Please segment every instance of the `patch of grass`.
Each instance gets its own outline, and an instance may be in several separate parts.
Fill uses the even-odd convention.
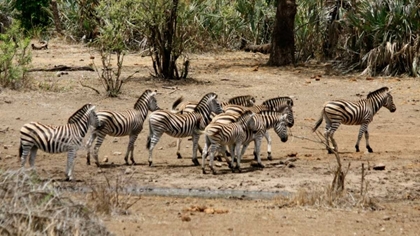
[[[71,199],[63,197],[59,191],[53,186],[51,182],[43,182],[39,178],[33,171],[29,170],[20,169],[16,171],[0,171],[0,235],[111,235],[111,233],[104,227],[95,214],[82,204],[74,203]]]
[[[134,172],[126,177],[124,174],[117,175],[113,181],[104,174],[105,182],[100,182],[92,183],[90,187],[92,190],[88,199],[89,204],[96,212],[108,215],[115,214],[130,214],[129,209],[131,207],[138,201],[142,198],[139,196],[135,196],[128,192],[127,188],[132,179]]]

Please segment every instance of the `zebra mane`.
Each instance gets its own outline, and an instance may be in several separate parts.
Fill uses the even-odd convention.
[[[141,102],[148,101],[148,97],[149,98],[152,96],[156,95],[156,91],[152,92],[152,90],[148,89],[143,92],[143,93],[138,99],[134,105],[134,109],[139,109],[140,107]]]
[[[383,87],[381,88],[369,93],[367,96],[367,100],[368,99],[376,95],[389,91],[389,88],[387,87]]]
[[[208,102],[212,97],[212,99],[216,99],[217,98],[217,94],[213,92],[211,92],[207,94],[202,97],[202,98],[194,109],[195,112],[199,111],[201,109],[205,106],[206,106]]]
[[[86,114],[90,112],[91,110],[95,109],[95,106],[91,105],[93,104],[88,103],[83,106],[78,110],[71,116],[69,118],[67,123],[70,124],[72,124],[78,122],[81,118],[82,117]]]
[[[267,100],[266,100],[261,104],[264,105],[272,105],[274,103],[281,102],[285,102],[289,105],[291,106],[295,105],[293,103],[293,99],[289,97],[285,96],[281,97],[272,98]]]

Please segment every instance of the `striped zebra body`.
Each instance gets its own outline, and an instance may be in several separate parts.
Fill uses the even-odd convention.
[[[189,113],[193,112],[198,103],[198,102],[193,101],[189,101],[182,103],[184,97],[180,97],[173,103],[172,107],[172,111],[183,114],[185,113]],[[244,95],[240,96],[237,96],[230,99],[226,102],[222,102],[221,104],[222,108],[233,104],[238,105],[242,105],[247,107],[251,106],[255,103],[255,99],[253,96],[249,95]],[[180,153],[180,148],[182,140],[183,139],[177,139],[177,157],[178,159],[182,159],[182,155]],[[198,146],[198,150],[202,153],[202,149],[199,144]]]
[[[365,135],[367,152],[373,152],[373,151],[369,144],[369,138],[368,125],[373,120],[373,116],[378,112],[381,107],[385,107],[392,112],[396,112],[396,107],[393,101],[393,98],[388,87],[384,87],[368,94],[366,99],[364,99],[354,102],[343,100],[337,100],[326,102],[323,107],[319,120],[317,121],[313,130],[315,132],[322,122],[324,118],[326,123],[325,130],[325,137],[326,139],[328,152],[331,153],[329,145],[329,140],[330,138],[335,151],[338,151],[337,143],[333,137],[334,133],[341,124],[350,125],[361,125],[355,147],[357,152],[359,152],[359,144],[363,134]]]
[[[217,114],[222,112],[222,109],[217,100],[217,95],[214,93],[208,93],[200,101],[193,112],[182,114],[175,114],[169,111],[156,111],[151,114],[149,118],[149,134],[147,142],[147,147],[149,150],[149,165],[152,166],[153,162],[152,157],[153,149],[158,142],[161,136],[165,133],[173,137],[180,138],[192,136],[193,146],[193,156],[192,160],[195,165],[199,165],[196,157],[197,155],[198,142],[200,133],[199,130],[203,130],[211,120],[211,114],[212,112]]]
[[[251,111],[247,111],[239,117],[237,121],[233,123],[221,123],[216,121],[211,123],[205,128],[204,132],[206,136],[206,144],[202,154],[202,170],[204,175],[206,173],[205,168],[205,160],[209,152],[210,158],[210,168],[213,174],[217,173],[216,172],[213,165],[215,152],[226,145],[229,146],[232,157],[231,163],[229,165],[232,170],[238,169],[240,172],[241,150],[241,145],[249,139],[248,134],[249,129],[251,134],[255,129],[255,124],[253,119],[252,119],[254,115]],[[236,158],[236,167],[233,168],[235,156]]]
[[[257,114],[264,112],[274,111],[283,112],[287,114],[286,118],[288,127],[292,127],[294,124],[294,117],[293,113],[292,106],[287,104],[293,104],[293,100],[289,99],[284,99],[284,97],[279,97],[282,99],[276,98],[270,100],[273,101],[266,105],[257,105],[250,107],[246,107],[234,105],[229,106],[226,111],[227,114],[233,114],[237,115],[242,114],[246,111],[249,110]],[[268,157],[267,155],[268,160],[272,160],[271,145],[271,138],[267,130],[264,135],[264,136],[267,141],[267,145],[268,145],[267,149]],[[259,154],[256,152],[254,152],[254,156],[256,160],[258,160],[259,165],[261,165]],[[257,139],[256,142],[260,142],[262,141]],[[256,143],[256,147],[260,145]]]
[[[250,95],[241,95],[243,96],[238,96],[231,98],[227,101],[221,103],[222,108],[229,105],[239,105],[247,107],[253,106],[255,102],[256,101],[254,97]],[[183,98],[184,97],[180,97],[174,102],[172,106],[172,110],[175,112],[185,113],[186,112],[193,112],[198,103],[197,101],[191,101],[183,102],[182,104]]]
[[[68,124],[61,126],[52,126],[46,125],[36,122],[32,122],[24,125],[21,129],[20,145],[19,152],[21,160],[21,166],[24,167],[29,154],[30,156],[29,162],[31,167],[34,167],[36,154],[38,149],[42,150],[48,153],[57,153],[68,152],[67,159],[66,176],[66,180],[70,180],[73,178],[74,160],[78,149],[82,146],[82,142],[90,126],[96,127],[99,123],[98,118],[95,112],[95,106],[90,104],[86,104],[72,115],[68,120]]]
[[[92,134],[87,144],[88,149],[87,160],[87,164],[90,165],[90,157],[91,153],[90,148],[95,140],[96,139],[93,155],[96,165],[99,165],[98,155],[99,149],[107,135],[116,137],[129,136],[129,142],[124,159],[126,164],[128,165],[128,156],[133,164],[135,164],[133,155],[134,151],[134,144],[139,134],[142,130],[144,121],[146,118],[149,110],[154,111],[160,109],[157,104],[155,96],[157,91],[153,92],[150,90],[146,90],[138,99],[134,106],[134,108],[123,112],[118,112],[102,110],[97,112],[100,123],[100,125]]]

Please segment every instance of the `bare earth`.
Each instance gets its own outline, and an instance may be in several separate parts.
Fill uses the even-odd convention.
[[[266,160],[266,141],[262,146],[262,160],[267,168],[259,169],[251,167],[253,144],[249,147],[244,157],[242,173],[232,173],[223,162],[217,167],[218,175],[203,175],[200,167],[193,166],[191,159],[191,142],[184,138],[181,148],[183,159],[176,159],[176,143],[174,138],[164,135],[154,151],[154,167],[149,167],[147,161],[148,153],[145,147],[148,128],[147,120],[136,143],[135,158],[137,165],[126,166],[123,159],[128,142],[128,137],[107,137],[100,150],[100,161],[106,157],[110,160],[100,169],[94,165],[86,166],[86,150],[79,151],[75,171],[76,182],[63,182],[66,159],[66,154],[49,155],[39,150],[36,162],[36,170],[42,178],[55,180],[63,186],[77,188],[105,181],[106,177],[112,181],[118,178],[128,186],[168,188],[172,189],[239,190],[269,192],[278,192],[280,197],[256,199],[241,197],[199,198],[191,196],[144,196],[131,207],[127,215],[119,214],[103,217],[105,225],[117,235],[361,235],[420,235],[420,130],[419,121],[420,81],[414,78],[341,76],[335,73],[327,75],[323,66],[319,64],[281,68],[271,68],[263,66],[268,59],[268,55],[240,52],[223,52],[213,54],[191,55],[191,69],[188,82],[167,82],[150,78],[151,63],[149,58],[134,54],[127,55],[124,62],[124,74],[128,75],[139,69],[140,73],[124,85],[122,95],[118,98],[108,98],[80,85],[79,81],[103,91],[95,72],[80,71],[57,77],[55,72],[31,72],[33,90],[22,91],[0,90],[0,169],[18,169],[19,128],[27,122],[36,121],[57,126],[65,123],[68,117],[85,103],[94,103],[98,110],[105,109],[119,111],[131,108],[138,97],[145,89],[156,89],[159,106],[169,110],[173,101],[182,95],[187,100],[198,100],[207,92],[216,92],[222,102],[234,96],[249,94],[257,97],[257,103],[276,96],[291,96],[294,100],[295,126],[291,129],[289,141],[284,143],[271,131],[273,142],[273,161]],[[344,167],[351,163],[346,180],[347,194],[353,196],[359,195],[362,163],[367,167],[368,194],[380,207],[375,210],[353,202],[336,206],[321,204],[309,206],[284,205],[283,193],[294,193],[323,191],[331,183],[336,162],[335,157],[328,154],[321,144],[309,140],[318,140],[310,130],[319,116],[323,103],[331,99],[341,98],[356,100],[383,86],[391,87],[397,109],[393,114],[384,108],[379,111],[370,126],[370,143],[375,153],[367,153],[363,138],[360,153],[356,153],[354,148],[359,126],[341,126],[335,135]],[[98,55],[91,49],[78,45],[71,45],[52,40],[48,51],[33,51],[33,68],[50,68],[55,65],[84,66],[91,64],[90,55],[96,56],[95,63],[99,65]],[[296,155],[293,169],[281,164],[288,158]],[[383,171],[374,171],[371,167],[382,162],[387,168]],[[203,212],[193,210],[198,206],[206,207],[217,212]],[[175,92],[162,86],[177,87]],[[89,198],[87,193],[81,199]]]

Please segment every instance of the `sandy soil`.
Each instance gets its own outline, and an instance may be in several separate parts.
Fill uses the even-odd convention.
[[[214,54],[191,55],[190,80],[178,82],[168,82],[150,78],[151,63],[149,58],[134,54],[127,55],[123,74],[128,75],[137,70],[141,72],[124,85],[122,95],[118,98],[108,98],[80,85],[79,81],[103,91],[95,72],[79,71],[57,77],[55,72],[30,72],[33,90],[22,91],[0,90],[0,169],[18,169],[19,128],[24,124],[33,121],[54,125],[64,124],[69,116],[82,105],[89,102],[97,105],[97,109],[121,111],[131,108],[138,97],[146,89],[158,89],[157,99],[160,107],[169,109],[173,101],[181,95],[187,100],[198,100],[209,91],[217,92],[221,102],[237,95],[251,94],[257,98],[257,103],[276,96],[291,96],[294,100],[295,126],[291,129],[289,141],[284,143],[271,131],[273,139],[273,161],[266,160],[266,141],[262,147],[262,159],[267,168],[259,169],[251,167],[253,144],[249,147],[244,157],[242,173],[232,173],[224,163],[217,165],[218,175],[202,175],[200,167],[193,166],[191,160],[191,142],[184,138],[181,148],[183,159],[176,159],[176,143],[174,138],[164,135],[154,151],[154,167],[150,168],[147,162],[148,154],[145,147],[148,130],[147,121],[136,143],[135,152],[136,166],[125,166],[123,159],[129,137],[107,137],[100,150],[100,161],[106,157],[110,160],[100,168],[86,165],[85,150],[79,151],[75,171],[77,181],[69,183],[63,182],[66,159],[66,153],[53,155],[39,151],[35,165],[38,173],[45,179],[54,179],[61,185],[72,188],[82,188],[98,182],[119,179],[125,186],[159,188],[213,190],[237,190],[286,193],[312,193],[324,190],[332,181],[336,161],[334,155],[329,155],[321,144],[311,141],[318,139],[311,131],[324,102],[336,98],[356,100],[383,86],[391,87],[397,109],[393,114],[384,108],[379,111],[370,126],[370,143],[375,153],[367,153],[362,139],[360,153],[356,153],[354,148],[359,126],[341,126],[335,135],[344,167],[351,163],[346,180],[347,196],[359,195],[361,178],[362,162],[367,168],[368,193],[364,196],[374,199],[381,208],[375,211],[368,207],[363,208],[356,201],[336,206],[321,204],[306,206],[286,205],[282,196],[271,199],[251,199],[246,197],[197,198],[190,196],[178,197],[144,196],[131,207],[128,215],[103,216],[106,226],[118,235],[255,235],[285,234],[290,235],[418,235],[420,228],[420,134],[419,119],[420,83],[417,79],[401,77],[369,78],[352,75],[325,74],[325,68],[319,64],[281,68],[270,68],[262,66],[268,60],[266,55],[241,52],[225,52]],[[89,64],[91,55],[98,57],[92,50],[81,45],[70,45],[52,40],[47,51],[33,51],[34,68],[49,68],[55,65],[84,66]],[[384,171],[374,171],[371,167],[382,162],[386,167]],[[197,206],[213,209],[217,213],[194,211]],[[292,168],[284,164],[292,155],[297,157]],[[162,86],[176,87],[180,90],[168,90]]]

